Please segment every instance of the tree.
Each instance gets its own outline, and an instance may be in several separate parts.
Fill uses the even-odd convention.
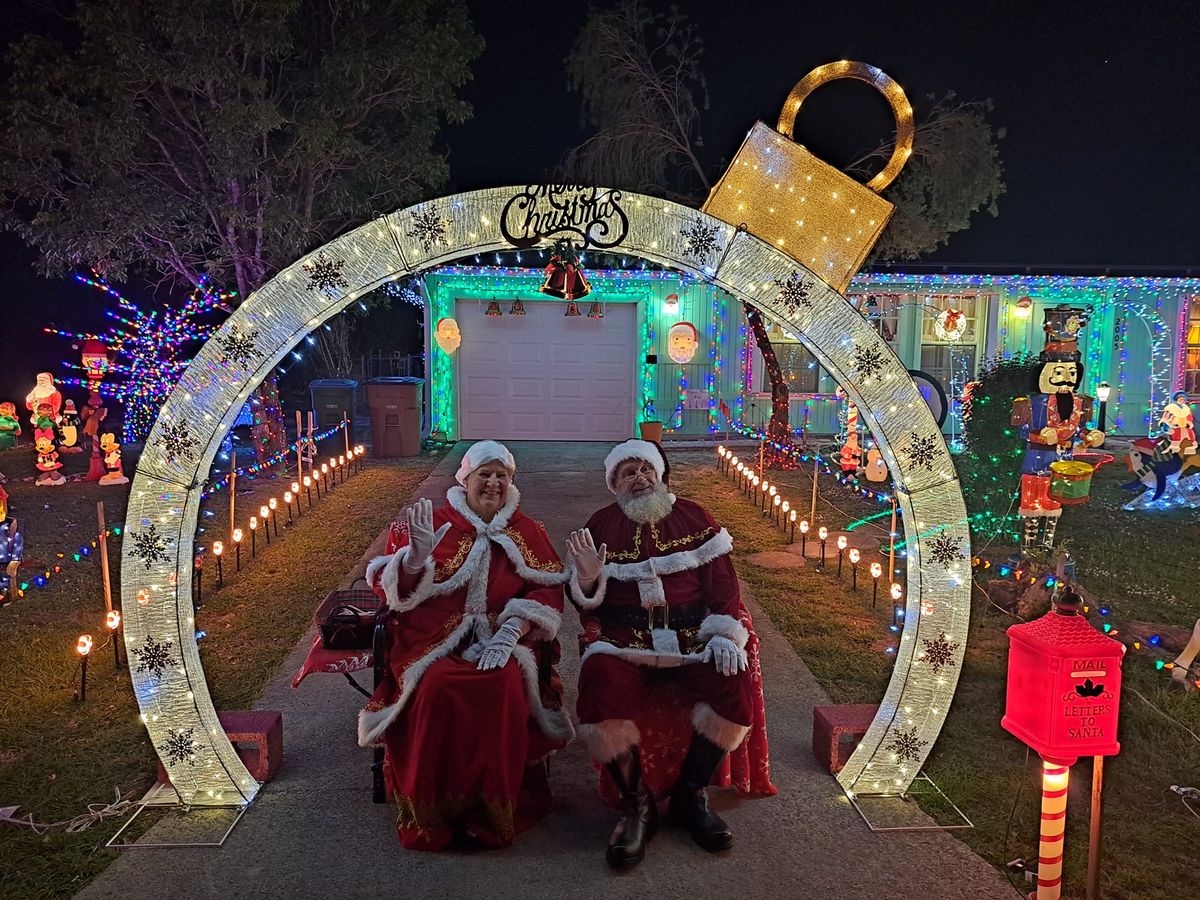
[[[593,5],[566,62],[569,89],[581,94],[581,119],[598,130],[591,138],[564,154],[557,173],[560,180],[617,187],[680,198],[692,197],[698,185],[705,193],[712,185],[695,151],[703,145],[699,131],[700,110],[708,106],[706,83],[699,65],[704,46],[694,27],[676,7],[665,13],[650,12],[640,0],[624,0],[609,10]]]
[[[471,109],[457,95],[483,45],[459,0],[80,0],[70,20],[77,32],[69,44],[30,34],[14,44],[0,139],[0,186],[8,203],[3,222],[38,249],[46,275],[91,265],[112,281],[136,275],[195,288],[206,275],[246,296],[304,252],[370,216],[418,201],[446,181],[448,164],[435,145],[440,124],[465,120]],[[271,430],[271,445],[282,440],[282,416]]]
[[[625,188],[694,203],[707,193],[712,183],[700,158],[700,110],[708,108],[707,83],[700,66],[704,42],[677,7],[666,13],[649,12],[639,0],[622,0],[612,10],[592,5],[582,30],[566,61],[569,88],[581,94],[583,120],[598,129],[586,142],[564,153],[556,173],[561,180]],[[998,215],[996,200],[1005,190],[996,140],[1004,137],[1004,129],[993,129],[986,116],[993,109],[990,101],[956,102],[953,92],[933,103],[925,119],[915,128],[914,153],[884,195],[897,209],[873,254],[872,260],[912,259],[933,251],[955,232],[969,227],[971,215],[983,207]],[[772,387],[772,412],[768,434],[790,434],[786,384],[777,365],[767,367]],[[862,175],[877,158],[888,159],[893,143],[886,142],[853,162],[847,171]],[[765,357],[775,355],[765,328],[753,328],[756,340]]]

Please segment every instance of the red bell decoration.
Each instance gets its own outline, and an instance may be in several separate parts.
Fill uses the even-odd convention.
[[[513,301],[508,315],[515,316],[526,316],[526,311],[521,300],[518,298]]]
[[[594,319],[598,319],[603,318],[604,315],[600,301],[593,301],[590,306],[588,317]]]
[[[484,314],[489,317],[501,317],[503,314],[501,309],[497,300],[493,299],[489,303]]]
[[[591,292],[591,288],[579,264],[578,255],[572,242],[564,238],[556,241],[551,259],[545,270],[546,280],[539,290],[543,293],[565,300],[575,300],[585,296]]]
[[[581,315],[578,305],[575,301],[568,301],[567,308],[564,314],[565,317],[577,317]]]

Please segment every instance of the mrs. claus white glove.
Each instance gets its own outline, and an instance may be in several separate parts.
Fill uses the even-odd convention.
[[[712,661],[717,671],[726,676],[733,675],[748,668],[748,660],[745,651],[741,649],[731,640],[718,634],[709,640],[702,658],[702,662]]]
[[[433,513],[431,500],[422,498],[405,512],[409,535],[409,550],[402,566],[407,573],[414,574],[422,570],[434,549],[450,527],[450,523],[444,524],[435,534],[432,529]]]
[[[522,619],[513,617],[507,620],[497,631],[484,647],[480,656],[477,666],[478,670],[488,670],[500,668],[506,665],[514,649],[528,627]]]

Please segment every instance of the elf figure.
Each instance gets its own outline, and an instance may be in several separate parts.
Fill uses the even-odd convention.
[[[55,429],[57,423],[54,410],[50,402],[39,402],[34,413],[34,424],[35,430]]]
[[[37,428],[40,415],[39,406],[44,403],[50,406],[50,417],[56,425],[62,404],[62,396],[55,385],[52,373],[43,372],[36,376],[36,385],[26,397],[26,408],[31,414],[30,422]]]
[[[1062,515],[1061,503],[1050,497],[1051,478],[1050,463],[1071,458],[1075,441],[1080,438],[1090,446],[1101,446],[1104,433],[1088,429],[1086,424],[1092,417],[1093,398],[1075,393],[1084,377],[1077,337],[1086,320],[1087,310],[1060,306],[1045,310],[1047,337],[1034,382],[1035,394],[1014,399],[1010,423],[1018,427],[1027,449],[1021,471],[1021,493],[1018,513],[1025,521],[1023,553],[1038,545],[1048,549],[1052,547],[1058,518]]]
[[[17,438],[21,433],[20,423],[18,418],[15,404],[11,402],[0,403],[0,450],[15,448],[17,442]]]
[[[51,428],[39,428],[34,431],[34,444],[37,455],[36,467],[40,473],[36,480],[37,486],[57,486],[65,483],[66,479],[59,471],[63,464],[59,461],[55,438],[55,431]]]
[[[103,456],[104,466],[106,474],[99,479],[99,483],[105,485],[123,484],[128,483],[128,479],[124,475],[122,469],[120,446],[116,441],[114,433],[109,432],[101,435],[99,446]]]
[[[73,401],[69,399],[65,401],[59,425],[59,451],[65,453],[79,453],[83,450],[79,445],[79,429],[80,419]]]

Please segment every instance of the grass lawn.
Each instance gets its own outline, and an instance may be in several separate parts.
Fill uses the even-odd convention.
[[[1171,900],[1197,895],[1196,868],[1200,823],[1168,789],[1171,784],[1200,786],[1200,740],[1184,728],[1200,736],[1200,693],[1171,690],[1166,672],[1156,671],[1150,651],[1131,651],[1125,661],[1119,755],[1105,764],[1103,894],[1108,899]],[[672,485],[686,496],[699,497],[734,536],[738,570],[758,601],[836,702],[878,702],[891,671],[887,602],[871,612],[869,584],[854,595],[832,572],[820,575],[812,564],[800,569],[770,570],[750,564],[746,557],[788,542],[716,469],[716,452],[672,454]],[[953,833],[996,866],[1018,857],[1036,861],[1040,772],[1035,754],[1026,765],[1026,748],[999,727],[1004,703],[1008,626],[1017,620],[998,611],[976,589],[966,660],[953,707],[926,771],[975,823],[975,829]],[[1190,627],[1200,614],[1195,584],[1199,511],[1123,512],[1119,505],[1130,497],[1118,487],[1130,477],[1119,462],[1100,470],[1090,504],[1066,509],[1058,533],[1078,560],[1078,581],[1112,610],[1110,618],[1119,631],[1124,620]],[[1070,787],[1064,897],[1083,898],[1092,764],[1083,759],[1074,768]],[[823,477],[816,524],[835,530],[884,508],[841,487]],[[771,474],[806,516],[811,482],[808,471]],[[886,542],[887,517],[863,525]],[[991,545],[986,553],[1001,560],[1015,548]],[[859,574],[873,557],[866,553]]]
[[[90,631],[103,644],[103,603],[98,562],[73,563],[69,555],[96,532],[95,500],[104,499],[107,521],[124,525],[125,489],[79,482],[45,489],[19,479],[32,470],[33,453],[25,449],[0,453],[0,469],[8,475],[13,512],[26,524],[26,560],[61,565],[64,572],[0,612],[0,806],[20,804],[20,814],[45,824],[85,813],[87,805],[112,802],[116,790],[136,800],[152,783],[156,757],[142,726],[126,670],[114,674],[112,649],[105,644],[93,650],[85,705],[74,700],[79,663],[73,648],[77,634]],[[208,632],[200,647],[210,689],[218,709],[250,708],[308,627],[317,602],[339,582],[438,460],[427,455],[412,460],[367,462],[365,471],[346,480],[285,531],[282,518],[280,538],[250,561],[247,544],[240,576],[228,558],[223,589],[216,591],[211,557],[205,572],[205,604],[197,616],[197,627]],[[0,896],[16,898],[69,897],[103,869],[117,854],[102,847],[123,821],[119,816],[73,835],[57,829],[40,836],[26,829],[0,825]],[[239,481],[238,518],[244,521],[271,495],[282,497],[284,480]],[[227,531],[228,492],[222,490],[206,503],[200,544],[223,538]],[[115,596],[119,597],[120,538],[110,540]],[[55,550],[67,550],[66,560],[56,560]]]

